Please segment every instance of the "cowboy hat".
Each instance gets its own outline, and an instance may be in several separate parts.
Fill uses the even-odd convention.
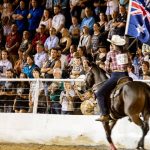
[[[126,43],[125,39],[118,35],[113,35],[111,39],[112,40],[108,39],[106,40],[113,44],[118,46],[122,46],[126,44]]]

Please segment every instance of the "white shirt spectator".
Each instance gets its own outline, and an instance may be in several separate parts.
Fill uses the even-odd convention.
[[[83,46],[85,46],[87,50],[88,54],[89,53],[91,52],[89,51],[91,47],[91,35],[82,35],[80,38],[79,44],[78,47]]]
[[[42,68],[43,64],[48,60],[48,56],[47,53],[45,53],[44,51],[40,53],[36,53],[34,57],[35,64],[40,68]]]
[[[59,43],[59,38],[56,36],[49,36],[46,40],[44,44],[44,47],[49,50],[54,47],[57,47]]]
[[[63,16],[60,12],[59,14],[55,15],[52,20],[52,27],[53,27],[57,30],[55,31],[62,30],[60,29],[63,24],[64,27],[65,23],[65,19],[64,14]]]
[[[110,0],[106,2],[108,3],[107,4],[106,15],[111,15],[113,12],[117,12],[118,10],[118,4],[117,0]]]
[[[0,60],[0,76],[1,78],[5,78],[7,76],[5,74],[8,69],[12,69],[12,63],[7,59],[5,60]]]

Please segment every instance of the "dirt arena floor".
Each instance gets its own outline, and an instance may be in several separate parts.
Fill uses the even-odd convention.
[[[0,143],[0,150],[108,150],[110,149],[103,146],[93,146],[95,147],[91,146],[48,146],[44,145],[30,144],[16,144]]]

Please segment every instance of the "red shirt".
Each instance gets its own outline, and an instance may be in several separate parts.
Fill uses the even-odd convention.
[[[20,38],[21,39],[18,32],[14,33],[15,34],[11,33],[8,35],[7,34],[6,41],[6,46],[7,48],[11,48],[13,46],[17,43],[19,44],[13,48],[10,52],[10,54],[17,55],[18,55],[18,50],[20,42]]]

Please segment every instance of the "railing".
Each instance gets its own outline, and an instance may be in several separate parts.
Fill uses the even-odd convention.
[[[15,82],[16,83],[14,88],[13,89],[15,88],[15,91],[19,90],[17,88],[17,83],[22,82],[29,82],[30,85],[33,81],[34,83],[34,94],[32,98],[33,99],[34,99],[33,105],[33,109],[32,113],[35,113],[36,115],[37,112],[40,92],[41,85],[40,83],[42,82],[44,84],[51,82],[72,82],[70,83],[75,82],[73,83],[80,82],[84,82],[84,80],[82,79],[41,79],[43,78],[33,79],[17,78],[13,79],[9,78],[6,79],[2,78],[4,79],[0,79],[1,84],[3,85],[0,90],[3,92],[6,90],[3,90],[7,88],[11,91],[12,89],[8,87],[5,87],[5,83],[8,82],[6,83],[10,82],[9,83],[13,82],[13,83]],[[0,108],[1,110],[4,106],[4,108],[7,106],[5,106],[7,102],[5,98],[8,96],[0,95],[0,105],[1,104]],[[44,91],[48,91],[48,85],[46,88],[44,85]],[[15,95],[19,94],[17,92],[12,94],[14,98],[14,94]],[[9,99],[9,101],[13,101],[10,103],[13,103],[14,99]],[[12,111],[13,106],[11,106],[13,105],[9,106]],[[9,113],[11,111],[7,108],[8,110]],[[4,96],[4,99],[1,98]],[[29,100],[30,102],[30,97]],[[81,108],[76,108],[79,109]],[[78,103],[77,101],[76,103]],[[44,96],[44,93],[43,94]],[[4,111],[5,113],[5,110]]]

